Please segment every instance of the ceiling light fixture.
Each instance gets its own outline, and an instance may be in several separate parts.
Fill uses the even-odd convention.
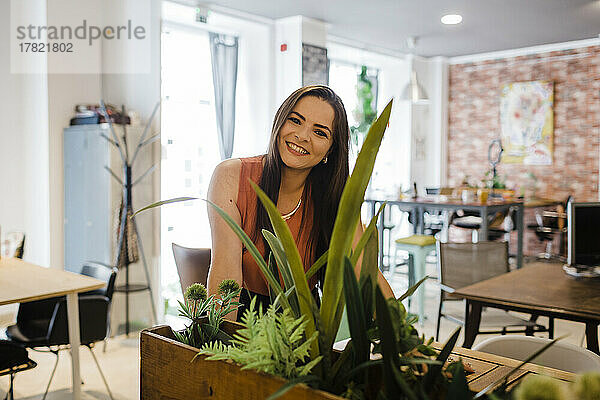
[[[415,37],[409,37],[407,40],[407,45],[411,53],[407,55],[407,60],[409,64],[410,74],[410,79],[406,86],[403,90],[400,99],[410,101],[414,104],[428,104],[429,100],[428,96],[423,87],[418,81],[416,71],[414,68],[414,50],[416,46],[417,38]]]
[[[462,21],[462,16],[457,14],[448,14],[441,17],[441,22],[446,25],[453,25],[460,24]]]

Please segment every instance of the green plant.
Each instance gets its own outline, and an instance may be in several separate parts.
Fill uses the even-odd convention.
[[[231,337],[220,329],[225,316],[238,308],[240,303],[235,300],[238,297],[241,290],[238,284],[233,280],[224,280],[219,286],[219,296],[212,295],[207,298],[207,291],[204,285],[197,283],[191,285],[184,291],[184,302],[179,302],[180,307],[179,315],[188,319],[192,323],[180,332],[174,331],[174,335],[178,341],[198,348],[204,344],[211,341],[218,340],[227,343],[231,340]]]
[[[245,312],[241,320],[244,328],[237,331],[229,345],[225,345],[219,342],[211,342],[204,345],[200,348],[200,354],[209,355],[208,359],[215,360],[230,359],[243,365],[242,369],[254,369],[289,379],[293,379],[308,375],[314,366],[319,362],[320,358],[312,360],[308,357],[308,349],[312,342],[316,340],[317,332],[305,340],[305,328],[308,321],[302,318],[295,318],[288,308],[278,313],[272,304],[264,314],[262,309],[255,310],[255,298],[253,298],[249,307]]]
[[[359,146],[359,137],[364,136],[377,116],[376,111],[373,107],[373,102],[374,96],[373,89],[373,85],[367,74],[367,67],[362,65],[360,75],[358,76],[356,88],[357,104],[353,114],[358,124],[350,127],[351,138],[354,145]]]
[[[505,177],[501,177],[500,175],[494,175],[492,170],[488,170],[485,174],[485,179],[482,181],[485,182],[487,188],[494,189],[506,189],[506,186]]]
[[[571,390],[573,397],[579,400],[600,400],[600,372],[589,372],[581,375],[576,378],[575,382],[571,385]]]
[[[514,400],[561,400],[566,399],[564,383],[549,377],[537,375],[533,375],[525,378],[521,384],[514,390]]]

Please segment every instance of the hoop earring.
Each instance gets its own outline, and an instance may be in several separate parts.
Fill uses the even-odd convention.
[[[328,158],[326,155],[325,157],[322,161],[323,164],[327,164],[328,160]]]

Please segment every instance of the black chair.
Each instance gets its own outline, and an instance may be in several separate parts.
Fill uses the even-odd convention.
[[[464,301],[452,295],[455,290],[498,275],[509,272],[508,255],[508,242],[499,242],[460,243],[437,243],[439,283],[440,283],[440,300],[436,328],[436,340],[439,340],[441,316],[464,326],[465,314],[455,315],[443,312],[443,302],[453,300]],[[548,328],[536,323],[538,317],[534,314],[527,320],[502,310],[491,309],[482,315],[482,326],[487,326],[494,329],[477,332],[482,334],[524,333],[531,336],[535,332],[549,332],[549,338],[553,338],[554,320],[550,317]]]
[[[23,236],[20,242],[15,251],[14,256],[16,258],[23,259],[24,254],[25,238],[25,234],[23,234]]]
[[[59,361],[59,351],[69,347],[69,338],[68,331],[66,297],[62,296],[49,299],[20,304],[17,316],[17,323],[8,327],[6,331],[7,337],[13,342],[38,351],[44,351],[36,348],[45,347],[56,356],[56,361],[43,397],[44,400],[47,394]],[[109,394],[112,400],[112,394],[94,353],[92,349],[95,343],[106,339],[109,332],[109,313],[116,279],[117,269],[98,263],[87,262],[82,268],[81,274],[105,281],[107,285],[103,288],[79,294],[80,340],[90,351]]]
[[[37,363],[29,358],[26,348],[20,345],[4,340],[0,340],[0,376],[6,375],[10,374],[10,385],[5,400],[14,400],[14,377],[16,373],[37,367]]]
[[[536,210],[535,216],[536,220],[536,224],[528,225],[528,228],[534,231],[536,236],[542,243],[546,243],[545,251],[537,255],[537,259],[565,261],[564,257],[559,253],[562,253],[564,245],[564,238],[567,232],[567,216],[565,211],[569,202],[573,199],[569,195],[567,199],[556,207],[555,211],[541,210],[543,211]],[[553,253],[552,247],[554,239],[559,234],[561,245],[558,254]]]
[[[501,239],[508,240],[508,236],[510,232],[516,225],[514,221],[514,213],[508,210],[491,214],[487,216],[488,228],[487,238],[479,238],[479,229],[481,229],[481,225],[482,219],[479,213],[475,211],[467,211],[459,210],[452,219],[450,224],[460,228],[472,230],[472,242],[495,240]],[[507,217],[510,221],[507,228],[506,223]]]

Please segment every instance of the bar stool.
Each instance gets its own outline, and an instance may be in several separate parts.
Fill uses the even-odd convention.
[[[417,282],[425,276],[426,258],[427,254],[436,251],[436,240],[434,236],[417,234],[407,237],[398,239],[394,242],[396,251],[402,250],[408,252],[412,260],[413,267],[411,271],[411,266],[409,262],[409,286]],[[419,321],[423,324],[424,320],[425,288],[422,284],[415,293],[417,301]],[[411,272],[413,276],[411,278]]]

